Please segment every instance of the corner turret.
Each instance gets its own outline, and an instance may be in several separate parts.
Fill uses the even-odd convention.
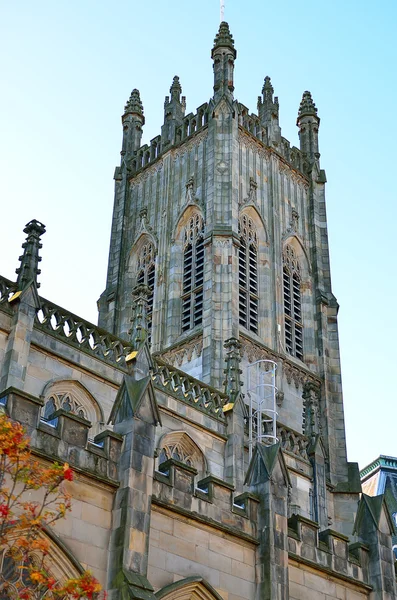
[[[123,143],[121,153],[122,157],[130,158],[141,146],[142,128],[145,122],[143,107],[138,89],[134,89],[131,94],[129,99],[126,103],[124,113],[122,117],[123,131]]]
[[[234,41],[229,29],[229,24],[223,21],[220,25],[219,30],[214,40],[214,44],[211,55],[214,62],[213,66],[214,72],[214,99],[216,103],[224,95],[233,101],[234,83],[233,79],[234,67],[234,63],[237,53],[234,47]]]
[[[279,106],[278,97],[273,98],[274,90],[269,76],[265,76],[264,83],[262,90],[262,97],[258,95],[258,113],[262,126],[266,128],[268,142],[268,146],[279,145],[281,141],[281,129],[279,125]]]
[[[175,144],[176,129],[182,125],[186,107],[186,96],[181,96],[182,92],[182,88],[178,76],[174,76],[172,84],[170,88],[170,96],[165,96],[164,109],[164,124],[161,131],[162,145],[163,147],[169,144]]]
[[[25,252],[18,258],[21,262],[20,267],[15,270],[18,276],[17,281],[18,290],[23,290],[26,286],[32,282],[34,282],[38,289],[41,285],[37,283],[37,277],[41,272],[37,265],[41,261],[41,257],[39,255],[39,251],[42,247],[40,240],[41,236],[46,232],[45,225],[34,219],[26,225],[24,231],[27,235],[26,241],[21,245]]]
[[[318,139],[318,134],[320,119],[317,115],[317,109],[309,91],[304,91],[298,112],[297,125],[299,128],[300,148],[307,158],[310,163],[318,162],[320,157]]]

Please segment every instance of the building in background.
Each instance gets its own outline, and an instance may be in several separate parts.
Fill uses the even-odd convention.
[[[384,495],[388,509],[395,528],[397,528],[397,459],[392,457],[380,455],[379,457],[363,469],[360,472],[363,492],[369,496],[377,496]],[[396,529],[392,535],[393,551],[397,559],[397,538]]]
[[[56,529],[60,538],[52,539],[55,578],[73,575],[82,565],[91,569],[109,591],[109,598],[241,600],[266,599],[389,599],[397,597],[391,541],[393,525],[382,496],[362,495],[358,465],[347,461],[337,325],[338,306],[331,287],[325,203],[325,171],[320,167],[318,111],[309,92],[304,92],[297,114],[300,148],[293,147],[281,134],[278,103],[269,77],[265,77],[256,115],[234,97],[233,69],[237,54],[227,23],[221,23],[212,51],[214,86],[212,98],[187,115],[179,77],[175,77],[164,105],[164,123],[158,136],[143,146],[144,111],[138,90],[133,90],[122,117],[123,133],[121,163],[115,172],[115,197],[106,289],[99,300],[99,327],[39,296],[37,280],[43,223],[29,222],[17,282],[0,279],[0,317],[1,401],[10,415],[27,426],[35,452],[45,460],[67,460],[78,474],[70,489],[74,502],[72,515]]]

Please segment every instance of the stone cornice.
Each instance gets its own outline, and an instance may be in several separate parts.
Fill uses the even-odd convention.
[[[242,355],[246,355],[251,362],[262,359],[272,360],[275,362],[281,362],[283,366],[283,371],[289,384],[293,381],[297,389],[301,386],[303,387],[306,383],[310,382],[317,387],[321,387],[321,378],[304,367],[297,364],[283,355],[269,348],[264,344],[251,338],[246,333],[240,333],[240,340],[242,344]]]

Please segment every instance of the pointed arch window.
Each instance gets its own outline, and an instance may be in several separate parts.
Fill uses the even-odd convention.
[[[203,288],[204,266],[204,224],[201,215],[195,213],[189,220],[184,232],[183,273],[182,306],[182,332],[187,331],[197,326],[202,324],[203,308]]]
[[[240,243],[239,254],[239,323],[247,329],[257,334],[258,332],[258,241],[256,229],[252,219],[245,214],[240,217],[239,226]]]
[[[147,300],[147,317],[148,335],[149,343],[151,338],[152,319],[153,311],[154,288],[155,280],[155,251],[154,246],[150,241],[142,246],[138,259],[137,272],[137,284],[145,284],[149,289]]]
[[[284,250],[283,255],[283,291],[284,313],[285,346],[288,353],[303,361],[303,333],[301,291],[301,272],[300,265],[295,252],[291,246],[287,245]]]

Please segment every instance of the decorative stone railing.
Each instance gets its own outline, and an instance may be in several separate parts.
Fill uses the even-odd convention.
[[[9,304],[8,302],[10,298],[15,292],[17,289],[16,283],[12,282],[4,277],[0,276],[0,307],[4,310],[9,311]]]
[[[66,343],[97,358],[121,369],[126,370],[125,357],[132,352],[132,347],[127,341],[119,338],[69,312],[55,304],[41,298],[41,308],[37,313],[35,326],[40,330],[48,333]],[[206,385],[183,372],[169,365],[157,358],[153,358],[154,366],[152,374],[153,382],[156,388],[170,394],[186,403],[211,416],[223,421],[225,420],[222,408],[228,401],[228,396],[211,387]]]
[[[307,452],[307,448],[309,441],[306,436],[295,431],[280,423],[277,423],[277,436],[280,441],[282,449],[296,456],[305,460],[308,460]]]
[[[55,304],[41,298],[41,307],[37,313],[35,326],[40,330],[45,331],[80,350],[84,351],[101,360],[117,366],[125,367],[125,356],[129,354],[132,349],[128,342],[117,337],[69,312]]]
[[[152,376],[155,387],[172,395],[176,398],[224,422],[225,419],[222,408],[228,401],[228,396],[211,387],[206,385],[183,372],[165,363],[156,357],[156,366]]]

